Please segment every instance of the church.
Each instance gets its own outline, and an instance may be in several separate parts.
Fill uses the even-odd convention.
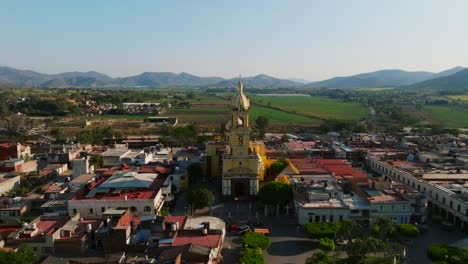
[[[263,181],[266,160],[265,153],[265,147],[263,142],[251,141],[251,128],[249,118],[250,102],[243,92],[243,84],[240,79],[237,89],[237,93],[231,103],[231,117],[225,127],[225,138],[226,148],[222,157],[222,167],[221,171],[222,183],[222,194],[225,199],[246,199],[256,196],[259,189],[259,181]]]

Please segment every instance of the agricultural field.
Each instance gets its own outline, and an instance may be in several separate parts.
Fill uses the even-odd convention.
[[[308,97],[268,96],[251,96],[251,100],[252,100],[263,105],[269,105],[301,114],[308,115],[320,118],[344,120],[359,120],[369,116],[369,110],[364,106],[358,103],[344,102],[339,101],[322,97],[306,96]]]
[[[383,91],[390,91],[396,88],[394,87],[375,87],[373,88],[357,88],[354,90],[363,91],[378,91],[376,92]]]
[[[455,100],[468,101],[468,94],[464,95],[452,95],[446,96],[449,98]]]
[[[321,121],[319,119],[298,115],[277,110],[265,107],[257,106],[252,106],[250,113],[250,118],[251,122],[255,122],[255,119],[259,116],[264,116],[268,118],[270,123],[274,124],[275,123],[317,123]]]
[[[433,120],[447,127],[452,128],[468,128],[468,111],[459,108],[448,106],[424,106],[423,109],[426,112],[428,112]]]

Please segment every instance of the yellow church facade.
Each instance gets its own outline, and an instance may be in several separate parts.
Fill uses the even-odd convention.
[[[239,199],[252,197],[257,195],[259,187],[259,181],[263,181],[265,170],[265,166],[267,162],[265,152],[265,145],[261,142],[250,140],[250,133],[251,129],[249,119],[250,102],[243,92],[243,83],[239,81],[236,95],[231,103],[231,118],[227,123],[225,129],[225,138],[226,148],[223,155],[221,164],[222,168],[220,171],[222,178],[222,194],[225,199]]]

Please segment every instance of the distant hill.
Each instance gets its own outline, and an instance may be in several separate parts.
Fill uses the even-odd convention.
[[[463,69],[462,67],[457,67],[438,73],[420,71],[414,72],[409,72],[401,70],[384,70],[373,72],[360,74],[347,77],[337,77],[322,81],[309,83],[305,86],[314,88],[318,87],[341,88],[361,88],[384,87],[389,87],[404,86],[413,84],[434,78],[450,75]]]
[[[145,72],[141,74],[133,76],[118,78],[113,78],[101,73],[93,71],[83,72],[68,72],[56,74],[44,74],[28,70],[20,70],[9,67],[0,67],[0,85],[27,87],[62,88],[73,87],[148,87],[152,88],[191,87],[235,87],[239,78],[226,79],[219,77],[202,77],[193,75],[188,73],[156,72]],[[281,79],[262,74],[251,77],[243,77],[242,80],[247,88],[292,88],[296,87],[307,88],[327,87],[332,88],[361,88],[406,86],[411,87],[416,84],[433,79],[435,80],[442,77],[451,76],[465,68],[460,67],[456,67],[451,69],[437,73],[426,72],[422,71],[416,72],[409,72],[401,70],[383,70],[369,73],[365,73],[347,77],[337,77],[322,81],[303,84],[303,80],[293,80]]]
[[[411,85],[404,88],[413,89],[466,89],[468,92],[468,69],[463,69],[460,71],[456,72],[452,75],[440,77],[432,79]]]
[[[186,73],[182,73],[178,74],[169,72],[145,72],[141,74],[134,76],[122,78],[117,78],[115,83],[124,86],[143,86],[159,88],[168,87],[184,87],[203,86],[207,86],[216,84],[223,81],[224,79],[220,77],[200,77]]]
[[[242,81],[246,87],[251,88],[281,88],[296,87],[300,87],[303,85],[300,83],[288,80],[275,78],[264,74],[261,74],[253,77],[242,77]],[[216,84],[216,86],[229,87],[236,86],[239,78],[231,78],[233,79],[226,80]]]
[[[169,72],[145,72],[138,75],[120,78],[112,78],[104,74],[92,71],[86,72],[69,72],[57,74],[43,74],[27,70],[20,70],[8,67],[0,67],[0,84],[24,87],[30,86],[35,87],[57,88],[78,87],[146,87],[159,88],[182,87],[231,87],[237,85],[238,78],[226,79],[219,77],[201,77],[186,73],[182,73],[178,74]],[[274,88],[283,87],[292,87],[301,86],[302,84],[288,80],[280,79],[264,75],[258,75],[253,77],[247,77],[242,79],[246,87],[255,88],[263,88],[270,87]]]

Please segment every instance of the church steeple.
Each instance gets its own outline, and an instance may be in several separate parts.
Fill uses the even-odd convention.
[[[232,103],[232,106],[233,110],[242,111],[248,111],[250,107],[250,102],[243,92],[243,83],[241,79],[240,78],[237,87],[237,94]]]

